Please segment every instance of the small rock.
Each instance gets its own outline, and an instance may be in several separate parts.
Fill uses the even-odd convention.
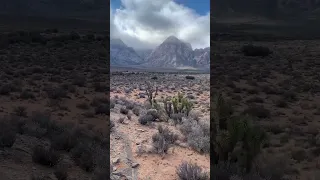
[[[117,167],[113,167],[113,171],[117,171]]]
[[[120,162],[120,158],[116,158],[112,160],[113,165],[114,164],[118,164]]]
[[[137,129],[137,131],[144,132],[146,131],[142,129]]]
[[[133,163],[131,167],[134,168],[138,167],[139,165],[139,163]]]

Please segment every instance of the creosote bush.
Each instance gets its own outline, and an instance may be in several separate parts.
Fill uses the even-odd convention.
[[[210,179],[208,173],[203,172],[202,168],[200,167],[196,164],[185,162],[183,162],[178,166],[176,170],[179,180],[208,180]]]
[[[168,149],[172,146],[177,139],[177,135],[171,132],[167,127],[165,128],[161,127],[163,126],[158,126],[158,133],[154,134],[152,137],[153,146],[156,152],[156,153],[161,154],[167,154]]]
[[[145,125],[149,123],[150,122],[154,121],[154,117],[152,115],[148,114],[147,114],[145,115],[144,115],[140,117],[139,118],[138,120],[140,124]]]
[[[38,163],[42,165],[52,167],[56,165],[59,162],[60,156],[57,152],[52,149],[47,148],[42,146],[37,146],[33,148],[32,158],[33,162]]]

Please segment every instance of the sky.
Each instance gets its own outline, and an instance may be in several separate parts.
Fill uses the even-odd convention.
[[[110,34],[111,38],[119,38],[127,45],[136,49],[152,49],[159,45],[168,37],[172,35],[175,36],[181,40],[191,44],[193,49],[209,47],[210,45],[210,0],[111,0],[110,4]]]

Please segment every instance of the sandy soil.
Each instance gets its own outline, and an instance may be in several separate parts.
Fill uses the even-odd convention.
[[[131,162],[139,164],[139,166],[133,169],[131,174],[127,173],[133,180],[132,174],[136,174],[136,179],[145,179],[160,180],[164,179],[173,180],[177,179],[176,168],[184,161],[195,163],[201,167],[204,171],[209,172],[210,168],[210,161],[209,154],[200,154],[193,149],[185,142],[185,138],[181,133],[178,128],[167,122],[154,122],[147,126],[140,124],[138,120],[142,115],[137,116],[131,113],[130,121],[124,114],[118,113],[121,107],[120,103],[111,110],[110,119],[115,122],[115,126],[111,134],[111,159],[118,159],[122,162],[125,157],[116,152],[120,149],[124,150],[123,146],[127,143],[129,147],[127,154],[130,154]],[[110,95],[112,99],[122,100],[139,104],[143,110],[147,96],[141,95],[145,93],[142,87],[146,81],[156,82],[159,89],[158,97],[175,96],[179,91],[194,95],[194,100],[198,103],[194,105],[194,111],[200,112],[199,117],[209,121],[209,99],[210,95],[209,88],[209,75],[195,75],[195,80],[185,80],[186,75],[168,74],[134,73],[129,76],[118,74],[111,76],[111,91]],[[156,127],[159,125],[170,128],[169,129],[179,135],[179,139],[174,146],[170,148],[168,153],[163,156],[152,152],[144,153],[140,153],[139,149],[152,149],[152,137],[157,131]],[[116,166],[117,171],[124,169],[130,169],[130,164],[124,165],[125,163],[117,163]],[[125,118],[124,123],[119,123],[118,119],[122,117]],[[150,80],[154,76],[158,76],[158,80]]]

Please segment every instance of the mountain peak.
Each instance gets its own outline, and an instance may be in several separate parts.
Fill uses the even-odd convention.
[[[176,37],[172,35],[168,37],[164,42],[181,42],[181,40],[180,40]]]

